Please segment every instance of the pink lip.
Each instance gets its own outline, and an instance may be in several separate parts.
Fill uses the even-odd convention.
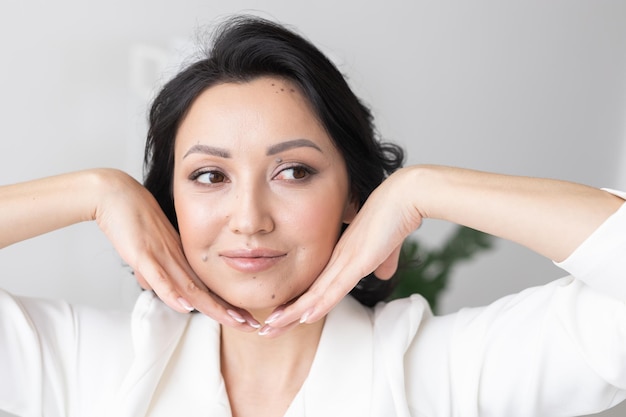
[[[278,251],[262,248],[264,249],[246,249],[228,250],[220,252],[219,255],[227,265],[236,270],[247,273],[257,273],[269,269],[282,260],[287,255],[283,252]]]

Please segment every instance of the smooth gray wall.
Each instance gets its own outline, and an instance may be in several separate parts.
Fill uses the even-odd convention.
[[[562,178],[599,186],[626,188],[626,1],[590,1],[440,2],[391,0],[383,2],[335,1],[303,2],[281,1],[229,1],[183,0],[167,2],[113,0],[108,2],[5,0],[0,5],[0,50],[2,54],[0,93],[0,183],[10,183],[82,168],[105,166],[123,168],[139,178],[147,100],[164,73],[170,73],[202,28],[227,15],[244,10],[294,25],[334,59],[358,93],[372,106],[382,136],[405,145],[411,163],[438,163],[509,173]],[[105,307],[129,308],[137,291],[125,267],[94,224],[81,224],[0,250],[1,286],[17,293],[63,298]],[[527,286],[542,283],[563,274],[549,262],[515,245],[499,241],[496,250],[458,269],[441,305],[444,312],[486,303]],[[450,226],[430,221],[418,233],[419,238],[435,246],[440,243]]]

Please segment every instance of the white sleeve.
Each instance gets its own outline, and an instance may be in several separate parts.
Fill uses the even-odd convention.
[[[40,416],[47,412],[53,416],[67,414],[63,392],[52,392],[56,390],[64,391],[75,371],[70,357],[77,357],[73,315],[69,306],[62,303],[34,303],[14,297],[3,291],[0,294],[0,368],[1,372],[0,385],[0,409],[19,415]],[[46,403],[49,410],[43,410]]]
[[[626,204],[589,237],[561,266],[574,275],[499,300],[487,307],[465,309],[454,315],[426,318],[405,358],[407,377],[406,385],[413,415],[422,416],[451,415],[476,416],[505,416],[552,417],[591,414],[614,406],[626,397]]]
[[[626,301],[626,203],[621,206],[619,210],[610,217],[564,261],[555,264],[592,287],[609,295]],[[626,193],[619,192],[612,190],[606,190],[621,197],[626,199]]]
[[[62,416],[89,415],[84,412],[112,395],[131,357],[122,352],[131,352],[129,327],[122,315],[105,313],[87,308],[75,308],[64,302],[17,297],[0,290],[0,409],[21,416]]]

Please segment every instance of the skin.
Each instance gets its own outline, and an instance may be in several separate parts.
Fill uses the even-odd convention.
[[[298,89],[281,79],[260,78],[246,84],[223,84],[207,90],[194,103],[180,127],[176,141],[173,190],[180,231],[180,237],[165,217],[153,197],[136,181],[122,171],[107,169],[82,171],[0,188],[0,223],[7,232],[0,236],[1,247],[78,222],[95,220],[125,261],[132,267],[143,286],[154,291],[180,312],[188,312],[178,301],[182,296],[195,307],[222,323],[221,346],[221,368],[234,416],[283,415],[309,373],[323,327],[323,321],[296,327],[282,338],[266,338],[239,330],[252,330],[249,319],[240,320],[249,311],[262,322],[273,309],[298,297],[313,283],[331,256],[343,224],[352,221],[356,212],[356,204],[350,196],[348,178],[343,160]]]
[[[397,255],[393,250],[410,233],[418,228],[424,219],[433,218],[467,226],[520,244],[554,261],[563,261],[612,214],[625,202],[621,198],[599,189],[566,181],[497,174],[444,166],[420,165],[404,168],[394,173],[373,192],[339,241],[329,262],[314,284],[294,303],[276,312],[269,334],[276,336],[282,334],[295,323],[312,323],[326,315],[350,290],[360,277],[385,265],[397,262]],[[379,219],[395,219],[385,223]]]
[[[182,245],[189,263],[203,284],[229,304],[246,310],[260,322],[265,321],[273,310],[297,298],[312,284],[329,260],[339,236],[342,225],[351,221],[356,213],[356,205],[350,195],[348,177],[344,161],[298,89],[284,79],[262,77],[246,83],[226,83],[209,88],[196,99],[179,128],[176,139],[173,192]],[[299,326],[280,339],[264,338],[223,326],[221,337],[221,368],[234,416],[283,415],[309,373],[322,330],[323,320],[314,324]]]
[[[221,369],[235,416],[283,415],[309,373],[326,315],[366,273],[382,268],[387,270],[398,258],[394,249],[428,217],[462,224],[521,244],[557,262],[569,256],[594,230],[623,204],[623,200],[598,189],[563,181],[502,175],[442,166],[414,166],[397,171],[373,192],[357,215],[348,192],[347,176],[342,161],[296,89],[281,80],[264,78],[248,84],[216,86],[197,100],[198,120],[193,108],[181,127],[176,157],[175,200],[181,228],[180,239],[152,196],[136,181],[122,171],[106,169],[89,170],[0,187],[0,248],[81,221],[95,220],[123,258],[143,280],[145,288],[153,288],[172,308],[185,312],[177,300],[184,296],[194,307],[222,323]],[[262,247],[282,256],[276,261],[225,261],[219,251],[233,244],[236,250]],[[271,322],[260,331],[265,337],[240,331],[254,328],[228,313],[247,314],[234,306],[249,308],[259,319]],[[187,164],[220,172],[208,185],[189,178],[194,169]],[[317,174],[308,177],[285,163],[311,164]],[[213,106],[216,100],[231,111],[219,113],[206,112],[202,105]],[[276,151],[278,145],[295,139],[308,139]],[[351,224],[335,245],[342,222]],[[231,304],[203,290],[207,286]],[[182,145],[189,130],[195,135]],[[210,129],[204,124],[215,116]],[[277,307],[278,315],[266,316]]]
[[[189,263],[204,284],[228,303],[248,310],[259,320],[264,320],[273,309],[292,300],[305,291],[324,268],[337,241],[342,225],[351,221],[357,211],[350,197],[348,178],[344,161],[300,92],[287,81],[264,77],[243,84],[227,83],[209,88],[196,99],[179,128],[176,139],[173,193],[182,244]]]

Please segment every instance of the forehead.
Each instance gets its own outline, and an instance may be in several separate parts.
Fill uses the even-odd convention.
[[[242,83],[222,83],[209,88],[200,94],[193,103],[178,129],[176,141],[177,152],[184,150],[178,148],[200,143],[208,143],[224,146],[251,145],[261,143],[266,145],[270,142],[306,138],[315,141],[322,148],[335,148],[330,138],[320,122],[308,101],[295,84],[285,79],[273,77],[260,77],[251,81]]]

